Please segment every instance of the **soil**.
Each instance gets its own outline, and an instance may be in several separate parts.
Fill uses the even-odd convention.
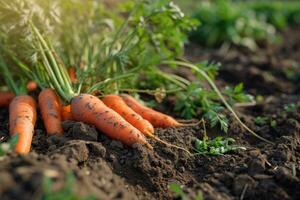
[[[254,106],[236,108],[243,121],[251,128],[267,139],[271,140],[275,144],[268,144],[258,140],[249,134],[232,118],[227,136],[233,137],[239,145],[246,147],[246,150],[241,150],[221,156],[211,156],[199,155],[191,158],[183,151],[167,147],[160,143],[149,140],[155,150],[150,150],[140,145],[136,145],[132,148],[126,147],[119,142],[111,140],[90,126],[77,122],[67,121],[63,124],[65,132],[63,137],[45,135],[45,131],[40,119],[37,124],[31,153],[25,156],[20,156],[12,153],[0,159],[0,200],[12,199],[16,200],[39,199],[51,196],[52,192],[46,192],[46,181],[50,179],[54,190],[60,192],[70,177],[74,179],[70,188],[77,197],[81,198],[91,195],[99,199],[179,199],[169,188],[170,183],[178,183],[192,200],[200,190],[205,199],[219,200],[240,199],[300,199],[300,108],[286,110],[285,106],[294,103],[300,103],[299,65],[300,61],[300,28],[292,28],[282,33],[283,37],[283,43],[274,45],[265,45],[255,52],[250,52],[244,49],[233,48],[229,51],[203,50],[198,46],[187,46],[187,57],[194,61],[208,60],[223,63],[219,75],[219,86],[244,82],[246,90],[250,93],[264,97]],[[196,138],[203,137],[203,127],[199,126],[189,127],[156,129],[155,134],[166,141],[186,148],[193,152],[193,144]],[[8,113],[7,109],[0,109],[0,143],[8,140]],[[268,123],[261,125],[254,124],[254,118],[259,116],[268,117]],[[209,130],[208,134],[213,135],[220,134],[219,130]],[[193,78],[189,73],[182,71],[182,73]]]

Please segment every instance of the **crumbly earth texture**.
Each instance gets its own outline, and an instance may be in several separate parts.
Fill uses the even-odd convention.
[[[132,148],[126,147],[119,142],[111,140],[92,127],[79,122],[67,121],[63,124],[65,133],[63,137],[53,136],[47,136],[40,117],[37,123],[31,153],[25,156],[19,156],[13,153],[1,158],[0,163],[0,199],[5,200],[12,199],[16,200],[39,199],[48,197],[46,180],[50,180],[52,191],[62,191],[70,178],[69,191],[81,199],[91,199],[91,195],[99,199],[146,199],[179,199],[169,188],[170,183],[178,183],[192,200],[199,190],[205,199],[214,200],[247,199],[271,199],[275,200],[300,199],[300,108],[286,110],[286,105],[300,103],[300,29],[292,28],[283,33],[283,44],[269,45],[261,44],[261,48],[254,52],[234,48],[226,52],[213,50],[208,51],[194,45],[187,47],[187,57],[194,61],[209,60],[223,63],[219,75],[218,82],[219,86],[244,82],[246,90],[255,95],[262,95],[264,100],[254,106],[236,108],[243,121],[252,129],[264,137],[272,141],[273,145],[259,141],[242,129],[234,119],[230,117],[230,126],[228,136],[233,137],[239,145],[246,147],[246,150],[241,150],[221,156],[206,156],[202,155],[191,157],[181,150],[173,149],[155,141],[149,141],[155,150],[150,150],[140,145],[136,145]],[[155,134],[164,140],[193,151],[193,144],[196,138],[203,138],[203,127],[197,126],[161,129],[156,129]],[[0,109],[0,142],[5,142],[8,138],[8,113],[7,109]],[[261,125],[254,124],[254,117],[264,116],[276,122]],[[218,129],[208,130],[210,137],[222,134]],[[193,75],[184,70],[176,72],[193,80]],[[173,117],[179,114],[169,112]],[[168,112],[162,105],[161,110]]]

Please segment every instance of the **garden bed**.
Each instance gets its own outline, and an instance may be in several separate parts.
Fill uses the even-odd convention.
[[[299,134],[300,130],[300,89],[299,80],[288,73],[290,68],[300,64],[300,29],[292,28],[283,33],[283,44],[269,45],[254,52],[247,51],[240,49],[233,49],[226,53],[214,50],[208,51],[193,45],[187,47],[187,57],[193,61],[206,60],[213,60],[223,64],[219,73],[219,85],[245,82],[245,89],[252,94],[263,96],[256,106],[236,108],[242,119],[248,126],[264,137],[272,141],[273,145],[262,142],[251,136],[231,117],[228,135],[236,140],[238,144],[246,148],[223,156],[205,156],[201,155],[190,157],[180,150],[172,149],[154,141],[149,140],[155,150],[150,150],[140,145],[129,148],[116,141],[112,141],[92,127],[79,122],[64,121],[64,137],[53,136],[47,137],[40,118],[37,124],[31,152],[25,156],[20,156],[13,153],[3,158],[0,162],[0,199],[41,199],[45,193],[45,175],[54,179],[49,184],[60,191],[68,181],[69,186],[64,192],[68,195],[68,189],[73,190],[77,196],[86,196],[92,194],[98,199],[169,199],[176,198],[175,194],[168,188],[172,182],[182,186],[184,191],[193,198],[198,191],[202,192],[204,199],[295,199],[300,196],[300,142]],[[156,129],[155,134],[166,141],[186,148],[193,152],[193,143],[196,138],[203,138],[203,127],[199,125],[189,127]],[[8,135],[8,112],[5,108],[0,113],[0,141],[5,141]],[[218,129],[208,130],[209,137],[222,134]],[[177,117],[176,113],[168,113]],[[260,121],[258,117],[265,118]]]

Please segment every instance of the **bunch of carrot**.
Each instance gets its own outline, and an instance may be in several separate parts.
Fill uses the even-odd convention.
[[[48,19],[48,15],[41,15],[44,8],[34,2],[24,0],[22,9],[14,9],[19,6],[19,1],[5,4],[3,10],[9,13],[0,18],[2,32],[0,35],[1,45],[8,49],[1,51],[5,48],[0,48],[0,65],[7,71],[12,70],[3,63],[8,60],[9,65],[14,65],[20,69],[28,79],[37,82],[29,82],[27,86],[27,92],[33,92],[38,86],[42,89],[38,98],[38,104],[47,134],[63,135],[62,120],[71,120],[80,121],[94,126],[112,139],[118,140],[129,146],[138,143],[153,148],[147,141],[146,137],[152,138],[173,147],[180,148],[160,140],[154,133],[154,128],[160,127],[164,128],[172,126],[184,126],[171,117],[156,111],[143,105],[132,97],[126,94],[116,95],[112,94],[100,99],[96,96],[89,94],[93,92],[89,87],[99,91],[99,86],[111,83],[115,84],[116,80],[134,73],[136,69],[124,70],[125,63],[132,63],[127,60],[130,56],[137,59],[137,55],[149,55],[145,54],[128,54],[128,51],[138,52],[142,49],[147,49],[147,45],[139,46],[149,39],[134,37],[141,27],[131,30],[126,30],[130,20],[135,18],[131,15],[138,9],[134,9],[128,17],[114,34],[109,33],[107,37],[100,37],[96,40],[99,44],[88,46],[95,41],[86,40],[84,48],[80,48],[79,54],[83,54],[87,51],[87,58],[83,59],[79,58],[79,62],[70,62],[69,65],[79,65],[78,68],[71,67],[67,70],[65,60],[60,57],[68,57],[74,53],[66,54],[61,51],[62,55],[56,52],[53,45],[60,41],[49,42],[63,37],[49,37],[46,24],[52,24],[52,19],[43,26],[44,22],[42,19]],[[23,93],[16,92],[17,86],[12,86],[13,76],[5,81],[11,92],[0,93],[0,107],[9,106],[10,118],[9,124],[10,128],[10,134],[20,134],[19,140],[16,149],[17,153],[28,153],[30,149],[36,118],[37,105],[35,99]],[[247,126],[242,123],[213,82],[206,73],[193,65],[177,61],[165,61],[161,60],[161,64],[176,65],[181,65],[193,70],[206,79],[226,106],[247,131],[252,132]],[[90,77],[86,79],[76,75],[76,69],[82,68],[86,66],[85,75]],[[106,68],[106,77],[94,78],[101,75],[95,72],[103,72],[102,68]],[[16,16],[16,24],[10,20],[6,21],[7,16]],[[167,78],[182,86],[182,83],[172,76]],[[115,71],[122,67],[119,76],[115,76]],[[88,36],[89,32],[83,31],[81,35]],[[17,46],[14,39],[19,37]],[[69,60],[77,60],[74,55]],[[78,43],[77,36],[73,42]],[[124,33],[125,37],[118,40]],[[144,27],[152,27],[153,23],[149,25]],[[168,6],[158,10],[165,10]],[[175,49],[171,47],[169,53]],[[23,48],[18,48],[20,43]],[[156,8],[152,12],[156,14]],[[94,82],[100,80],[99,84]],[[26,16],[26,21],[22,18]],[[2,54],[7,56],[2,58]],[[84,63],[85,59],[89,62]],[[84,80],[88,83],[83,84]],[[36,8],[31,10],[32,6]],[[135,7],[139,8],[139,4]]]
[[[5,42],[10,43],[9,36],[12,33],[26,32],[25,36],[21,34],[20,37],[26,37],[19,40],[23,48],[18,49],[18,44],[7,45],[8,50],[3,51],[3,55],[9,59],[9,64],[13,63],[22,70],[28,79],[35,81],[42,90],[38,97],[38,106],[48,135],[54,134],[63,135],[62,120],[71,120],[80,121],[94,126],[112,139],[118,140],[129,146],[139,143],[152,148],[145,138],[148,137],[161,141],[159,138],[154,135],[154,128],[159,127],[163,128],[182,125],[171,117],[144,106],[132,97],[128,95],[107,95],[102,100],[95,96],[90,94],[81,93],[85,88],[93,86],[93,79],[83,86],[83,90],[80,84],[82,77],[76,75],[76,68],[72,67],[67,69],[65,64],[50,42],[55,37],[48,40],[46,32],[43,32],[45,27],[40,28],[43,24],[43,19],[33,13],[25,21],[21,27],[11,26],[10,22],[7,27],[11,27],[10,32],[6,32],[0,35]],[[32,139],[36,117],[37,106],[35,100],[30,96],[22,94],[16,92],[12,93],[4,93],[3,102],[0,102],[0,106],[6,106],[10,103],[10,133],[13,134],[19,133],[20,137],[17,147],[17,153],[28,153]],[[25,66],[28,61],[23,59],[28,56],[28,49],[38,59],[32,59],[31,66]],[[11,5],[5,8],[17,15],[24,16],[23,10],[16,12]],[[33,81],[29,83],[27,88],[27,92],[33,91],[36,85]],[[108,50],[112,52],[117,45],[113,42]],[[25,29],[21,31],[18,28],[25,28]],[[29,9],[32,4],[28,4]],[[90,68],[87,64],[85,67]]]
[[[70,105],[64,106],[58,94],[52,89],[46,88],[41,91],[38,98],[38,103],[42,118],[48,135],[54,134],[63,135],[62,121],[67,120],[74,120],[93,125],[99,130],[111,138],[120,141],[125,144],[131,146],[136,143],[140,143],[152,148],[150,144],[146,141],[146,137],[155,138],[154,133],[154,127],[160,127],[181,126],[174,118],[154,110],[143,105],[135,99],[127,94],[117,95],[107,95],[101,100],[97,97],[87,94],[81,94],[72,98]],[[9,125],[11,134],[19,133],[20,137],[18,144],[15,151],[22,154],[29,152],[33,134],[36,117],[36,104],[34,99],[28,95],[24,96],[14,96],[11,92],[1,93],[3,101],[2,105],[10,105],[10,120]]]

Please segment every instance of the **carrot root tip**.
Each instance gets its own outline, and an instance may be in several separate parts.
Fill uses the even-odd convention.
[[[156,136],[154,136],[153,139],[155,139],[157,141],[162,143],[168,147],[172,147],[178,149],[179,149],[185,152],[190,156],[193,156],[193,154],[188,150],[182,147],[175,145],[169,143],[163,140]]]
[[[151,150],[153,150],[153,146],[148,143],[144,144],[147,145],[145,146]]]

